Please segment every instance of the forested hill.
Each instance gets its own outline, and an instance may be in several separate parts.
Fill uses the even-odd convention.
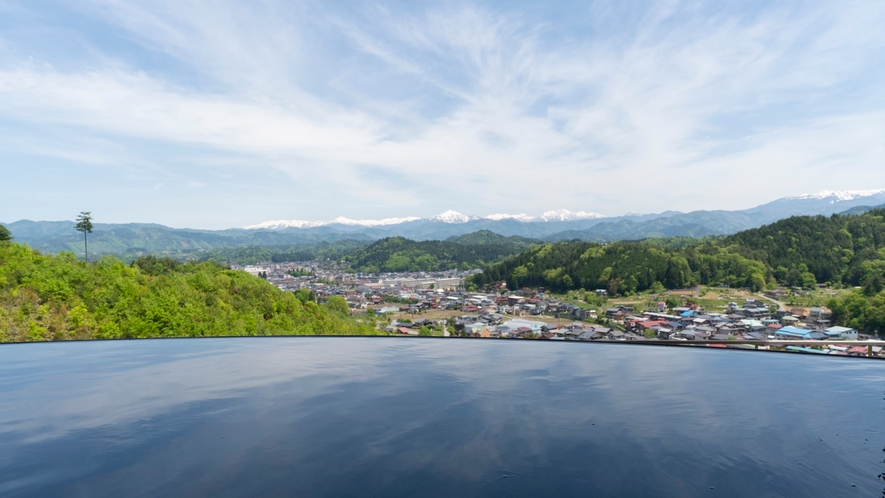
[[[840,322],[866,330],[885,330],[885,209],[876,209],[860,215],[842,215],[789,218],[760,228],[748,230],[731,236],[688,244],[644,242],[623,242],[604,245],[575,241],[550,244],[533,249],[491,266],[472,278],[471,283],[480,287],[505,280],[510,288],[543,287],[558,291],[605,288],[612,294],[627,294],[661,285],[666,288],[678,288],[701,284],[716,285],[722,283],[735,287],[747,287],[755,291],[771,286],[779,285],[811,287],[821,282],[836,286],[861,286],[860,290],[843,301],[830,303]]]
[[[102,258],[99,262],[86,264],[67,251],[54,256],[41,254],[23,245],[0,241],[0,342],[190,336],[337,334],[374,334],[372,329],[353,321],[337,307],[321,306],[293,294],[280,291],[262,279],[209,262],[180,264],[168,259],[142,258],[128,265],[113,257]]]
[[[346,256],[345,260],[357,271],[371,273],[401,271],[432,271],[452,269],[467,269],[480,267],[518,253],[525,249],[526,245],[519,243],[463,244],[447,241],[414,241],[400,237],[393,237],[383,239],[363,248],[357,249]]]
[[[613,294],[641,291],[652,287],[655,282],[659,282],[670,288],[679,288],[691,285],[694,281],[694,276],[686,258],[677,251],[656,247],[640,242],[627,242],[604,245],[588,242],[573,241],[548,244],[523,253],[487,268],[483,273],[473,277],[473,283],[481,286],[505,280],[509,288],[534,287],[545,287],[557,291],[581,288],[587,289],[606,288]]]
[[[215,261],[221,263],[237,263],[243,265],[255,264],[265,262],[289,262],[306,261],[318,259],[339,259],[353,250],[369,245],[369,241],[349,240],[344,240],[335,242],[322,242],[315,244],[280,246],[252,246],[224,248],[201,251],[192,256],[201,261]]]
[[[760,228],[745,231],[723,238],[718,244],[730,248],[748,257],[764,262],[778,280],[789,285],[802,285],[801,273],[806,271],[812,274],[817,282],[828,282],[856,286],[868,283],[881,289],[885,282],[876,283],[885,272],[885,209],[876,209],[860,215],[843,215],[789,218]]]
[[[445,240],[464,245],[501,245],[527,248],[532,246],[541,244],[541,240],[517,236],[506,236],[498,234],[489,230],[480,230],[475,232],[459,236],[454,236]]]
[[[474,279],[479,285],[505,280],[512,286],[547,286],[556,289],[610,287],[616,292],[631,292],[649,289],[656,281],[671,289],[688,285],[725,283],[757,289],[776,282],[792,286],[810,286],[820,283],[850,286],[867,286],[873,294],[885,287],[885,210],[880,209],[859,215],[842,215],[789,218],[760,228],[747,230],[731,236],[684,245],[643,242],[625,242],[603,245],[585,242],[567,242],[550,244],[528,251],[489,268]]]
[[[172,257],[195,256],[227,248],[237,248],[247,246],[279,247],[288,246],[316,246],[322,243],[333,243],[345,240],[362,240],[368,243],[376,238],[356,233],[329,232],[319,229],[311,231],[262,231],[235,229],[213,231],[207,230],[176,229],[155,224],[132,223],[128,224],[111,224],[95,223],[94,232],[89,235],[89,255],[102,255],[111,254],[129,259],[148,254],[167,255]],[[84,249],[82,234],[74,230],[74,222],[33,222],[24,220],[8,225],[18,241],[45,252],[71,251],[82,258]]]

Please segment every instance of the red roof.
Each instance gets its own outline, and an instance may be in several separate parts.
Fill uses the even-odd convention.
[[[847,353],[851,354],[853,353],[866,355],[868,352],[866,347],[862,346],[853,346],[847,350]]]
[[[649,328],[662,325],[666,323],[667,322],[657,321],[643,321],[645,322],[640,322],[639,325],[644,328]]]

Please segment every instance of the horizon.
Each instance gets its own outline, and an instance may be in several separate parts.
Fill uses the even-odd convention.
[[[453,210],[448,210],[433,216],[388,218],[379,220],[353,219],[342,216],[327,220],[267,220],[256,224],[244,226],[231,226],[219,228],[206,228],[190,226],[173,226],[151,221],[136,221],[110,222],[96,221],[96,225],[136,224],[143,225],[154,224],[178,230],[200,230],[215,231],[245,229],[265,229],[294,228],[305,229],[337,224],[342,225],[360,225],[366,228],[382,226],[390,226],[413,221],[436,221],[454,224],[464,223],[469,221],[513,219],[525,223],[564,222],[591,219],[603,220],[616,218],[658,216],[666,214],[690,214],[696,212],[714,212],[721,211],[732,212],[752,209],[779,201],[792,200],[819,200],[830,197],[835,197],[830,203],[850,201],[885,193],[885,189],[867,189],[861,190],[830,191],[826,190],[815,193],[773,199],[757,206],[752,206],[739,210],[702,209],[688,212],[669,210],[647,213],[634,212],[612,215],[603,215],[598,213],[574,212],[564,209],[546,211],[537,215],[492,213],[485,215],[464,214]],[[0,221],[0,224],[9,225],[20,222],[48,223],[65,222],[75,223],[73,220],[42,220],[21,219],[10,222]]]
[[[803,193],[885,184],[885,65],[885,5],[873,2],[719,6],[716,2],[618,5],[601,2],[545,5],[483,1],[428,5],[382,2],[354,7],[274,1],[243,7],[232,2],[50,1],[41,7],[14,0],[0,5],[0,121],[5,171],[16,183],[0,200],[0,213],[7,219],[61,220],[88,209],[104,224],[139,219],[171,227],[229,228],[250,226],[270,220],[377,220],[404,216],[427,218],[449,209],[464,213],[542,213],[553,208],[604,214],[739,210]]]

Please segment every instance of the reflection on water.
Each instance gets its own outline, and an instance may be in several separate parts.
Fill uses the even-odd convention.
[[[0,346],[0,495],[74,495],[97,496],[153,495],[412,496],[872,496],[880,489],[882,430],[880,391],[885,375],[884,363],[712,350],[592,344],[364,338],[269,338],[36,344]]]
[[[884,481],[885,481],[885,472],[878,474],[878,478]],[[883,489],[882,493],[882,497],[885,498],[885,489]],[[883,453],[885,453],[885,448],[882,449]],[[885,464],[885,460],[884,459],[882,463]],[[885,398],[882,399],[885,400]]]

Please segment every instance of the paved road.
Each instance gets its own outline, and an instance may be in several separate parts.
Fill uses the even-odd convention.
[[[757,297],[758,296],[771,301],[777,304],[781,310],[786,310],[788,309],[786,303],[782,302],[761,294],[757,294]]]

